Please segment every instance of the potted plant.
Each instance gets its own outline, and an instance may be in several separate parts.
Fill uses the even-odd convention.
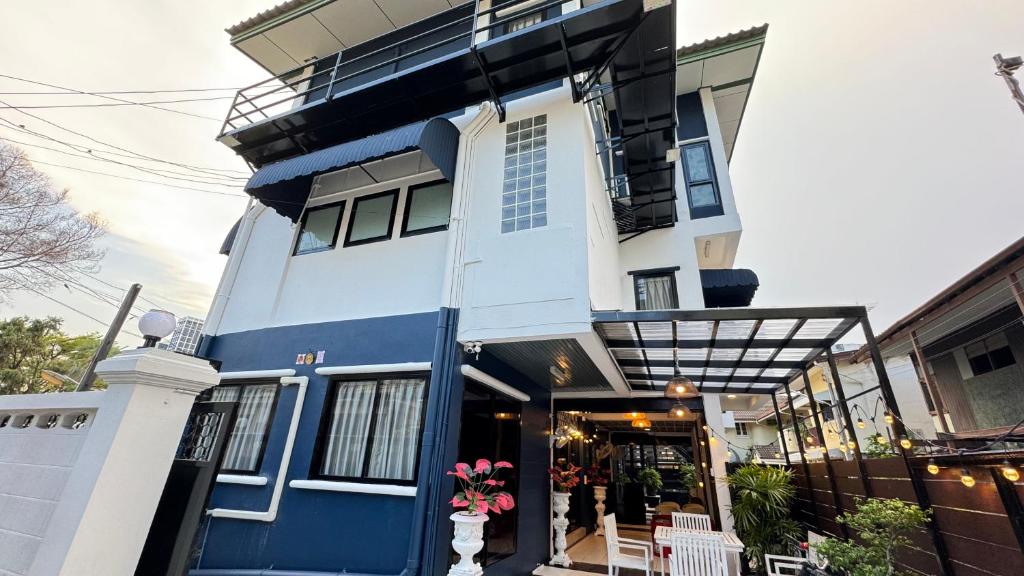
[[[837,521],[848,526],[857,533],[857,542],[830,538],[815,546],[817,551],[831,568],[851,576],[888,576],[901,574],[894,565],[894,555],[898,548],[912,544],[908,535],[924,528],[930,517],[930,511],[925,511],[916,505],[896,499],[869,498],[856,500],[857,512],[840,515]]]
[[[512,464],[502,461],[492,464],[488,459],[478,459],[473,467],[466,463],[457,463],[452,471],[447,471],[448,475],[456,477],[461,487],[450,502],[456,509],[465,509],[452,514],[450,518],[455,525],[452,547],[459,555],[459,561],[451,566],[448,576],[478,576],[483,574],[480,564],[473,561],[474,556],[483,548],[483,525],[488,519],[488,511],[497,514],[514,508],[515,504],[514,498],[507,492],[500,490],[505,482],[495,478],[500,470],[513,468]]]
[[[697,474],[695,464],[688,462],[682,462],[679,466],[680,481],[687,496],[690,497],[696,496],[695,490],[697,483]]]
[[[555,554],[551,559],[550,563],[567,567],[571,565],[571,561],[565,551],[567,545],[566,532],[569,522],[565,515],[570,509],[570,491],[578,485],[581,468],[569,462],[564,458],[559,458],[554,466],[548,469],[549,474],[554,487],[553,500],[553,509],[556,516],[552,523],[555,530]]]
[[[791,504],[795,493],[790,472],[777,468],[752,464],[741,467],[728,477],[728,483],[733,492],[732,513],[737,534],[745,546],[744,555],[748,558],[748,563],[759,574],[764,574],[766,570],[763,560],[765,554],[787,554],[790,540],[800,535],[800,527],[790,516]]]
[[[659,491],[663,488],[663,483],[661,475],[655,468],[649,467],[644,467],[637,474],[637,481],[643,485],[648,507],[657,506],[660,502],[660,498]]]
[[[594,487],[595,510],[597,515],[597,526],[596,535],[604,536],[604,521],[605,503],[607,496],[607,486],[609,482],[608,474],[610,470],[605,470],[596,465],[588,469],[588,476]]]

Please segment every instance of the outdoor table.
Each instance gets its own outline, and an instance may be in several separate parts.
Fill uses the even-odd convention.
[[[677,533],[686,534],[712,534],[722,536],[725,543],[725,548],[729,555],[729,572],[738,576],[741,574],[741,554],[745,547],[743,543],[735,533],[697,530],[690,530],[665,526],[660,526],[656,528],[654,539],[658,545],[671,547],[672,543],[672,535]]]

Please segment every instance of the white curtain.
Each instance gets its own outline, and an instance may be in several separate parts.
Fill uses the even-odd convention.
[[[277,389],[274,383],[264,385],[249,385],[242,388],[232,433],[228,443],[222,466],[224,470],[247,471],[256,471],[256,468]],[[239,387],[218,387],[213,390],[212,401],[230,401],[239,398]]]
[[[321,473],[325,475],[344,477],[361,477],[367,443],[374,396],[377,383],[373,381],[341,382],[332,409],[331,426],[323,459]]]
[[[374,433],[374,442],[370,457],[369,478],[400,480],[412,480],[415,474],[416,454],[420,432],[425,380],[419,379],[382,380]]]
[[[642,309],[647,310],[660,310],[673,309],[677,307],[675,303],[675,296],[672,284],[672,278],[669,276],[665,276],[653,277],[646,277],[642,279],[642,295],[645,296],[642,300]]]

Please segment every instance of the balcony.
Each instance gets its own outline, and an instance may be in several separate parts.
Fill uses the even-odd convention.
[[[549,0],[525,4],[520,0],[493,3],[476,0],[380,38],[301,65],[238,92],[218,138],[256,167],[440,115],[455,112],[482,101],[492,100],[503,115],[502,99],[522,90],[570,77],[575,99],[618,84],[639,84],[651,74],[651,58],[658,58],[657,72],[672,82],[674,35],[674,3],[666,0],[592,0],[573,10],[565,0]],[[625,117],[624,135],[630,136],[630,122],[643,121],[643,111]],[[629,157],[637,167],[648,167],[651,162],[634,151]],[[649,177],[641,173],[637,185],[646,189]]]

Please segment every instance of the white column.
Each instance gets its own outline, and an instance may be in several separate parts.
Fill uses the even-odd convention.
[[[205,361],[155,348],[134,349],[101,362],[96,372],[108,385],[101,402],[78,461],[72,472],[30,574],[72,576],[128,574],[134,573],[179,442],[180,436],[197,394],[219,382],[219,375]]]
[[[704,393],[702,397],[704,407],[706,423],[717,439],[715,442],[709,442],[712,472],[715,478],[715,488],[717,496],[720,522],[723,531],[733,531],[734,527],[731,512],[731,502],[727,482],[726,463],[729,457],[727,445],[724,440],[725,436],[725,429],[723,423],[720,395],[716,394]]]

